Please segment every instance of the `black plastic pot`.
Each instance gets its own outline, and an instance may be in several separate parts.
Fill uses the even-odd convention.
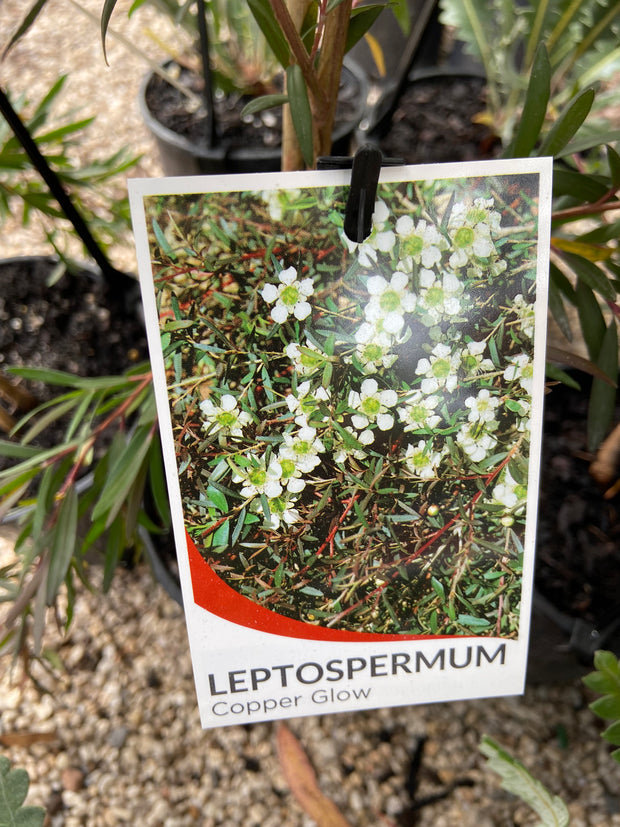
[[[281,146],[249,146],[243,141],[228,142],[224,136],[216,146],[210,147],[203,141],[193,140],[163,125],[146,102],[156,75],[151,72],[144,78],[139,95],[140,110],[145,123],[156,141],[165,175],[170,176],[204,174],[244,173],[278,171],[281,167]],[[349,155],[351,141],[366,110],[368,83],[365,73],[354,62],[346,61],[343,68],[341,92],[352,104],[352,115],[345,120],[338,122],[334,130],[332,152],[339,155]]]

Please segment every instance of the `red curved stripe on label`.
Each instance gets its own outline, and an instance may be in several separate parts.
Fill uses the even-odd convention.
[[[463,636],[447,635],[418,635],[351,632],[317,626],[288,618],[257,604],[241,595],[225,583],[212,569],[201,556],[191,537],[186,533],[194,600],[197,604],[211,613],[236,624],[268,633],[289,637],[312,640],[349,642],[443,639]]]

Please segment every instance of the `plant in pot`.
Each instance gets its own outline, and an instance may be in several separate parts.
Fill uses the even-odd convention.
[[[617,147],[620,136],[614,82],[620,70],[620,55],[617,46],[620,23],[620,6],[611,0],[600,2],[495,4],[463,3],[441,0],[442,20],[483,67],[486,77],[485,109],[481,112],[470,111],[496,141],[494,153],[506,158],[548,154],[555,157],[550,285],[550,311],[556,333],[550,341],[548,379],[564,381],[548,395],[542,470],[542,504],[539,528],[536,611],[542,615],[539,625],[556,633],[556,646],[541,644],[538,661],[550,673],[562,666],[573,669],[576,661],[563,653],[568,639],[577,656],[589,661],[597,645],[620,645],[616,635],[618,610],[615,499],[617,492],[616,432],[606,439],[617,416],[619,256],[618,252],[620,164]],[[588,465],[600,451],[592,470],[605,493],[604,497],[588,474]],[[404,140],[411,145],[415,137],[408,131]],[[391,152],[399,152],[399,146],[388,145]],[[541,636],[533,634],[535,649]]]
[[[67,624],[71,619],[74,578],[87,578],[87,555],[96,542],[103,550],[104,569],[103,588],[108,588],[124,547],[139,544],[142,531],[159,532],[169,519],[163,470],[159,451],[155,407],[149,370],[139,366],[123,375],[98,378],[77,376],[67,371],[25,367],[12,369],[13,376],[43,381],[57,390],[57,396],[29,413],[14,429],[22,441],[0,440],[0,454],[13,461],[11,466],[0,471],[0,505],[4,513],[24,504],[33,506],[18,511],[21,531],[16,547],[17,559],[0,581],[4,601],[12,604],[4,619],[3,647],[28,652],[34,631],[34,650],[40,653],[43,622],[48,607],[56,606],[60,591],[68,594]],[[258,5],[263,13],[260,22],[275,50],[286,64],[293,136],[285,164],[289,167],[313,164],[317,156],[330,150],[342,58],[347,47],[376,16],[381,6],[366,11],[352,10],[350,2],[333,3],[321,2],[308,32],[295,25],[287,7],[279,0]],[[50,448],[35,447],[32,439],[65,417],[61,438]],[[114,3],[104,5],[104,32]],[[81,486],[80,477],[88,472],[89,485]],[[85,537],[79,528],[85,521],[89,526]],[[273,97],[261,104],[273,105]]]
[[[168,62],[153,68],[145,77],[140,93],[140,107],[146,123],[157,141],[166,174],[272,171],[280,169],[282,155],[285,169],[299,169],[302,155],[293,153],[294,142],[288,136],[298,130],[306,154],[305,163],[314,166],[308,137],[314,128],[322,156],[330,153],[333,139],[335,152],[346,155],[353,134],[366,108],[367,78],[355,63],[348,61],[343,69],[343,56],[362,38],[384,7],[393,8],[403,26],[407,24],[407,2],[379,3],[351,8],[351,2],[338,3],[276,0],[271,4],[265,0],[215,0],[191,2],[180,0],[137,0],[129,10],[130,15],[146,2],[172,19],[180,35]],[[31,27],[48,0],[37,0],[10,41],[8,48]],[[117,37],[135,51],[109,24],[116,4],[114,0],[103,4],[101,25],[105,36]],[[278,108],[288,97],[283,85],[294,83],[293,95],[296,127],[292,128],[287,106],[282,117]],[[296,90],[306,89],[307,107],[313,118],[299,108],[303,99]],[[268,96],[258,107],[252,102],[264,94]],[[71,0],[79,11],[90,16],[90,12]],[[270,104],[270,112],[264,113],[265,103]]]

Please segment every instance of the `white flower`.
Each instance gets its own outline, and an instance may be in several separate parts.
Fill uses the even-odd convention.
[[[534,331],[535,314],[534,305],[527,302],[521,294],[514,296],[513,305],[513,309],[516,313],[520,322],[520,328],[522,333],[530,339],[533,337]]]
[[[282,471],[280,463],[273,459],[266,468],[264,456],[255,463],[243,468],[238,468],[232,478],[234,483],[243,483],[240,494],[247,498],[263,494],[269,498],[278,497],[282,492],[280,481]]]
[[[299,512],[293,507],[293,503],[283,497],[275,497],[268,501],[270,516],[269,520],[265,520],[264,524],[265,528],[276,530],[280,527],[282,522],[287,526],[291,525],[300,520]],[[255,511],[260,511],[260,505],[257,505]]]
[[[285,349],[285,353],[294,364],[295,369],[299,375],[309,375],[324,365],[327,358],[326,355],[307,339],[303,346],[296,342],[292,342],[287,345]]]
[[[405,465],[411,474],[421,479],[430,479],[435,477],[437,473],[437,469],[442,457],[441,453],[433,450],[431,441],[420,440],[416,446],[409,444],[404,454]]]
[[[297,390],[297,396],[291,393],[286,396],[286,402],[290,412],[295,415],[295,420],[298,425],[307,425],[308,419],[318,412],[321,402],[325,402],[329,401],[330,395],[328,390],[321,386],[312,391],[310,382],[306,381],[298,385]],[[321,416],[321,421],[325,420],[326,416]]]
[[[357,459],[362,459],[366,458],[367,454],[362,448],[347,446],[343,443],[337,449],[333,456],[335,462],[344,463],[349,455]],[[373,443],[375,436],[373,431],[369,429],[365,429],[357,433],[351,426],[345,426],[345,430],[361,445],[367,446]]]
[[[429,224],[423,219],[418,222],[417,227],[410,215],[403,215],[397,221],[395,227],[396,234],[399,238],[399,266],[408,271],[412,270],[414,262],[426,268],[432,267],[441,260],[441,250],[446,248],[447,244],[444,238],[433,224]]]
[[[366,429],[370,423],[375,422],[381,431],[389,430],[394,425],[394,418],[391,414],[387,413],[387,409],[393,407],[397,402],[397,393],[393,390],[379,390],[377,381],[371,377],[363,381],[359,392],[351,390],[349,394],[348,403],[350,407],[355,409],[359,412],[351,417],[353,425],[359,432]]]
[[[478,422],[489,423],[495,420],[495,410],[498,406],[500,402],[499,398],[491,395],[488,389],[482,388],[476,397],[468,397],[465,401],[465,406],[470,409],[468,420],[471,422]]]
[[[416,296],[407,290],[408,279],[405,273],[396,270],[392,276],[389,283],[383,276],[377,275],[371,276],[367,283],[367,289],[371,297],[364,310],[366,320],[375,325],[380,321],[381,329],[392,335],[398,335],[404,325],[404,314],[415,310],[416,304]]]
[[[290,209],[291,203],[298,199],[301,193],[300,189],[276,189],[274,190],[266,190],[261,193],[261,197],[266,202],[270,216],[273,221],[281,221],[283,215],[286,210]]]
[[[237,401],[231,394],[223,394],[220,399],[220,404],[216,405],[209,399],[203,400],[200,404],[200,409],[205,421],[202,427],[211,433],[221,432],[222,434],[241,438],[243,427],[251,423],[252,419],[249,413],[238,410]]]
[[[357,344],[356,353],[365,373],[375,373],[379,367],[390,368],[399,357],[391,351],[393,337],[368,322],[363,322],[354,333]]]
[[[295,460],[280,452],[277,459],[281,467],[281,474],[280,481],[290,493],[300,493],[305,487],[306,483],[302,476],[302,469],[296,464]]]
[[[527,393],[531,395],[533,388],[533,365],[528,354],[522,353],[516,356],[508,358],[509,365],[504,371],[503,376],[508,381],[518,380],[519,384]]]
[[[496,446],[497,442],[493,435],[483,429],[476,423],[468,423],[463,425],[457,434],[456,440],[466,455],[474,462],[479,462],[485,459],[492,449]]]
[[[487,345],[485,341],[477,342],[471,340],[461,352],[461,367],[467,377],[472,377],[483,372],[494,371],[494,367],[493,362],[489,359],[484,359],[483,354],[486,349]]]
[[[458,314],[461,309],[461,303],[460,298],[463,293],[463,286],[457,276],[449,272],[444,272],[440,278],[432,270],[422,269],[419,276],[420,290],[417,302],[418,311],[422,309],[426,315],[435,323],[439,322],[444,316],[452,316]]]
[[[370,234],[363,242],[359,243],[352,241],[343,232],[343,237],[350,253],[357,252],[358,263],[363,267],[370,268],[377,262],[377,252],[390,253],[394,247],[396,239],[394,233],[389,227],[388,220],[391,213],[385,202],[378,200],[375,204],[372,220],[372,226]]]
[[[284,445],[280,448],[279,457],[292,460],[301,473],[309,473],[322,462],[318,454],[324,452],[325,448],[322,442],[316,435],[316,429],[307,425],[300,428],[296,433],[284,433]]]
[[[440,343],[434,347],[429,358],[420,359],[416,368],[416,374],[425,376],[421,384],[421,389],[424,394],[432,394],[441,388],[445,388],[448,392],[452,392],[457,386],[457,373],[460,363],[460,355],[459,351],[453,354],[448,346]]]
[[[260,292],[264,300],[269,304],[277,302],[271,311],[272,320],[282,325],[291,314],[301,321],[310,314],[312,309],[307,299],[314,291],[312,279],[308,278],[297,281],[297,273],[294,267],[289,267],[278,274],[280,285],[266,284]]]
[[[450,266],[456,269],[465,266],[472,257],[487,258],[495,253],[495,247],[491,237],[491,230],[498,231],[502,215],[492,209],[494,204],[493,199],[477,198],[471,208],[462,202],[456,203],[453,207],[448,224],[448,230],[450,234],[454,251],[449,260]]]
[[[512,509],[520,503],[524,503],[527,497],[527,486],[516,482],[510,473],[509,468],[506,468],[499,483],[493,488],[493,499],[503,505],[508,509]]]
[[[403,407],[398,408],[399,420],[405,424],[404,431],[408,431],[426,429],[432,429],[436,427],[442,418],[435,413],[436,408],[440,401],[439,397],[434,395],[426,396],[419,390],[415,390],[403,400]]]

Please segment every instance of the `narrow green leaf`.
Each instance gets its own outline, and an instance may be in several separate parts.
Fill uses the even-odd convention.
[[[314,149],[313,142],[312,115],[306,86],[302,71],[296,63],[287,68],[287,88],[290,102],[291,116],[304,161],[309,168],[313,167]]]
[[[563,252],[562,257],[576,274],[585,284],[598,293],[606,300],[611,301],[615,301],[616,297],[616,292],[610,283],[608,276],[594,263],[578,255],[571,253]]]
[[[5,57],[13,46],[31,27],[47,2],[47,0],[36,0],[36,1],[21,22],[16,31],[11,38],[3,53],[3,57]]]
[[[241,118],[249,116],[273,107],[281,106],[288,102],[288,95],[284,94],[271,94],[252,99],[243,109],[241,113]]]
[[[117,0],[104,0],[104,3],[101,14],[101,40],[105,62],[107,63],[106,41],[106,36],[109,23],[112,13],[116,5]]]
[[[385,5],[379,4],[374,4],[356,8],[353,10],[350,18],[345,47],[345,53],[354,47],[368,31],[376,20],[381,12],[385,9]]]
[[[153,502],[157,515],[163,526],[168,526],[170,522],[170,512],[168,495],[164,468],[161,450],[161,445],[158,439],[154,439],[151,444],[149,464],[149,471],[148,480]]]
[[[569,320],[567,315],[562,296],[559,289],[554,281],[550,279],[549,286],[549,309],[555,321],[565,337],[572,342],[572,333]]]
[[[510,157],[527,157],[535,147],[544,122],[550,94],[550,85],[551,69],[545,44],[541,43],[537,49],[533,64],[523,110],[510,151]]]
[[[556,157],[560,158],[584,152],[594,147],[598,147],[604,144],[610,144],[620,141],[620,130],[598,131],[593,134],[568,144],[560,152],[556,153]]]
[[[590,88],[578,95],[568,106],[558,119],[545,138],[539,151],[539,155],[545,155],[554,156],[564,148],[575,135],[585,120],[592,106],[595,96],[594,90]]]
[[[569,196],[581,202],[593,202],[606,195],[608,191],[608,187],[605,184],[589,175],[571,170],[561,168],[555,163],[553,175],[553,193],[554,197]]]
[[[576,288],[577,307],[581,328],[591,360],[597,359],[606,330],[606,323],[599,304],[591,288],[579,277]]]
[[[48,606],[52,604],[60,587],[66,576],[75,550],[77,530],[78,508],[78,498],[75,486],[71,485],[65,494],[59,508],[56,524],[53,529],[53,534],[51,543],[49,568],[46,586],[46,602]]]
[[[126,534],[123,515],[118,513],[108,530],[106,541],[104,563],[103,592],[107,593],[111,586],[115,572],[122,556],[125,546],[124,539]]]
[[[228,503],[224,494],[213,486],[208,486],[206,493],[209,499],[220,512],[225,513],[228,511]]]
[[[176,256],[165,235],[155,218],[153,218],[152,225],[156,240],[163,253],[170,259],[175,260]]]
[[[569,823],[569,811],[560,797],[551,794],[543,784],[535,778],[531,774],[523,765],[488,736],[483,736],[479,746],[480,750],[488,759],[490,768],[501,776],[503,788],[517,796],[534,810],[541,819],[540,827],[567,827]]]
[[[545,368],[545,374],[548,379],[560,382],[563,384],[576,390],[580,390],[580,385],[572,376],[556,366],[548,362],[547,361]]]
[[[615,387],[608,384],[600,379],[594,378],[589,401],[587,430],[588,434],[588,448],[591,452],[596,450],[608,432],[613,421],[617,391]],[[597,361],[597,365],[613,382],[617,382],[618,372],[618,343],[617,326],[614,318],[612,318],[605,334]]]
[[[269,0],[248,0],[248,6],[265,37],[276,58],[283,68],[287,69],[290,59],[290,49],[285,36],[280,26],[274,16]]]
[[[109,476],[93,511],[92,520],[97,520],[107,513],[107,525],[109,526],[122,506],[135,480],[150,446],[151,438],[151,426],[145,425],[136,429],[124,451],[110,470]]]
[[[608,160],[613,187],[620,188],[620,156],[611,146],[607,145],[606,149],[607,149]]]

